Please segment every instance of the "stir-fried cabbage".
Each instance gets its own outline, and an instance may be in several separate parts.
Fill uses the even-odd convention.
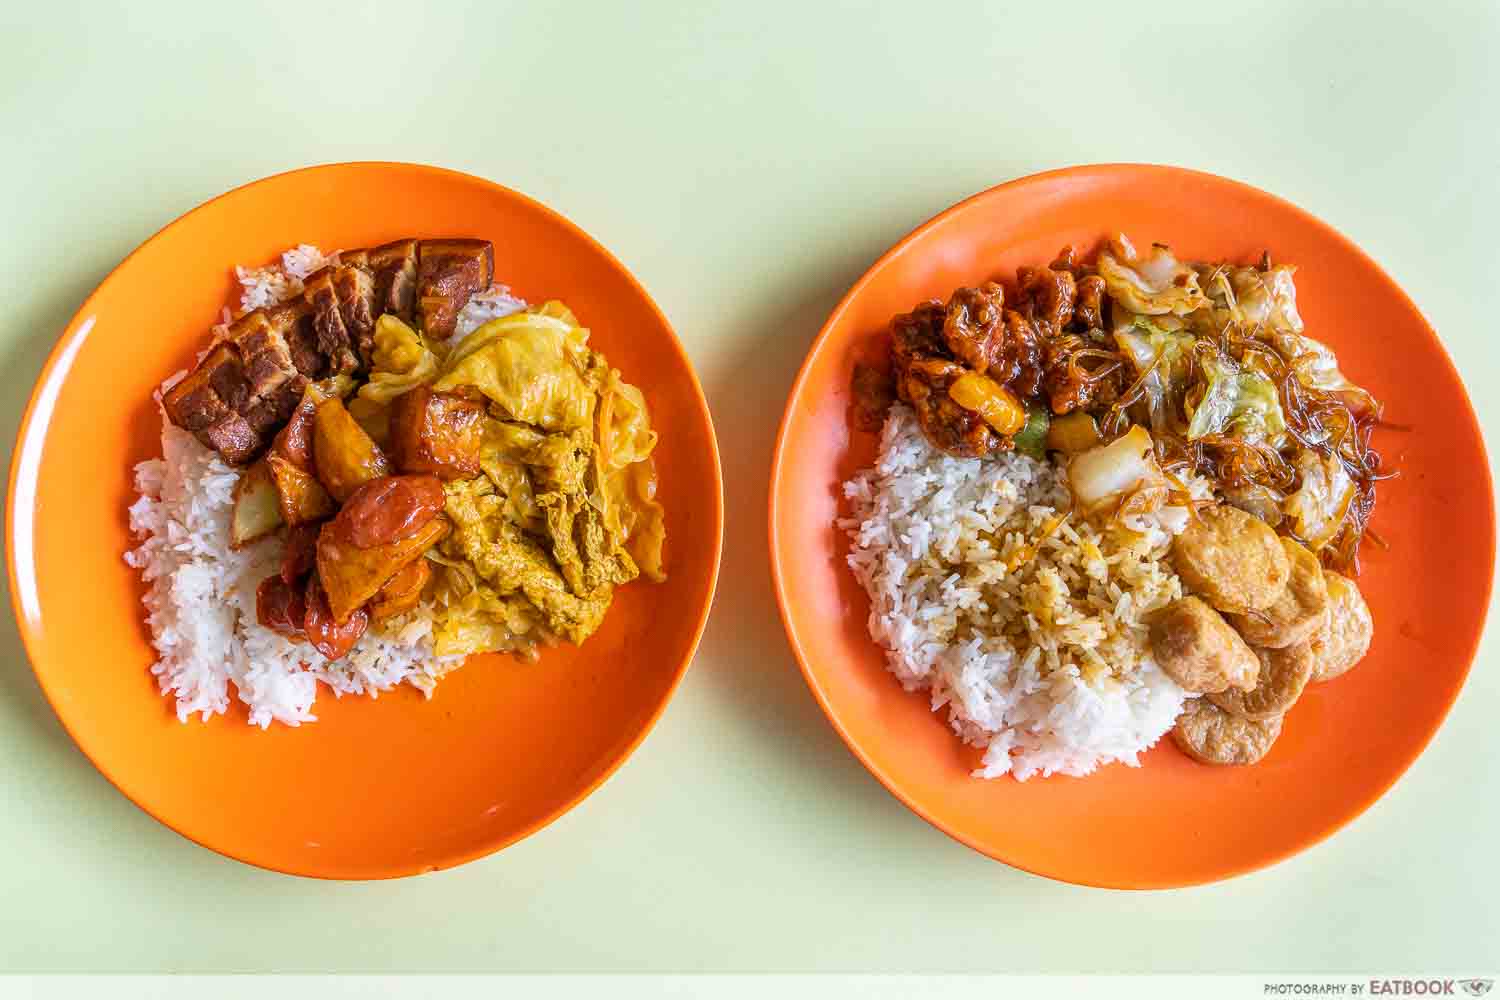
[[[1075,500],[1087,514],[1102,509],[1120,500],[1133,491],[1155,488],[1165,483],[1154,456],[1151,435],[1141,425],[1133,425],[1127,433],[1111,442],[1078,454],[1068,466],[1068,484]]]
[[[550,302],[531,310],[490,321],[450,347],[432,344],[392,314],[381,317],[376,328],[370,380],[349,403],[349,411],[378,442],[386,440],[391,400],[422,384],[438,392],[480,393],[489,400],[477,478],[447,482],[447,513],[455,528],[446,542],[425,554],[437,569],[425,595],[434,615],[433,641],[438,655],[519,649],[560,638],[580,643],[600,625],[615,587],[640,573],[663,580],[664,512],[657,500],[653,454],[657,441],[643,392],[625,382],[588,343],[588,333],[564,304]]]
[[[1293,266],[1283,265],[1262,272],[1259,268],[1200,264],[1195,268],[1210,303],[1190,318],[1191,324],[1207,333],[1216,334],[1228,324],[1236,324],[1248,332],[1298,334],[1304,329],[1297,307]]]
[[[601,465],[606,469],[620,469],[647,458],[655,448],[658,436],[651,426],[644,395],[638,388],[621,380],[618,371],[611,370],[602,391],[600,440]]]
[[[409,390],[432,380],[438,374],[438,357],[420,334],[393,314],[387,313],[378,318],[373,335],[375,347],[369,380],[358,391],[358,398],[376,404],[386,404]]]
[[[1153,432],[1179,428],[1180,406],[1192,368],[1192,349],[1195,338],[1170,316],[1156,322],[1144,316],[1127,314],[1118,318],[1115,334],[1116,342],[1130,360],[1138,378],[1144,378],[1141,388]]]
[[[1296,457],[1294,464],[1301,477],[1301,488],[1286,499],[1283,509],[1292,522],[1293,530],[1313,552],[1321,549],[1336,537],[1355,497],[1356,484],[1336,456],[1324,455],[1304,448]]]
[[[1186,315],[1207,305],[1208,301],[1199,285],[1199,277],[1192,267],[1177,260],[1166,245],[1154,244],[1149,255],[1142,258],[1125,235],[1120,234],[1099,254],[1097,268],[1110,296],[1131,312],[1149,315]]]
[[[566,431],[590,425],[594,410],[596,391],[583,376],[587,365],[586,332],[565,320],[538,312],[522,312],[488,322],[466,338],[432,387],[441,392],[461,386],[473,386],[515,420],[536,425],[548,431]]]
[[[1263,373],[1240,368],[1221,358],[1211,357],[1202,362],[1205,391],[1192,412],[1187,434],[1190,440],[1212,435],[1230,435],[1252,443],[1266,443],[1276,448],[1286,437],[1286,424],[1275,383]]]

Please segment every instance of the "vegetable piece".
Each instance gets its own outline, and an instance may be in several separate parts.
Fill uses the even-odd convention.
[[[1207,387],[1192,413],[1187,433],[1189,440],[1212,435],[1229,435],[1251,443],[1265,443],[1277,448],[1286,438],[1286,425],[1275,382],[1261,373],[1243,369],[1224,359],[1212,357],[1201,363]]]
[[[363,634],[368,626],[368,616],[362,608],[355,607],[342,620],[333,614],[330,598],[317,575],[309,579],[305,596],[304,630],[308,639],[321,654],[331,660],[337,660],[345,656]]]
[[[436,376],[439,367],[436,354],[413,328],[391,313],[386,313],[377,320],[373,335],[375,346],[368,383],[359,388],[358,397],[361,410],[371,406],[386,404],[415,387],[429,381]]]
[[[445,480],[472,478],[482,472],[480,460],[484,439],[485,410],[482,403],[449,393],[435,393],[425,386],[420,386],[396,399],[391,408],[391,457],[397,469],[407,473],[428,473]]]
[[[1178,261],[1167,246],[1154,243],[1150,255],[1141,257],[1125,235],[1120,234],[1099,254],[1097,268],[1110,296],[1131,312],[1150,315],[1185,315],[1210,304],[1200,287],[1197,273],[1189,266]]]
[[[1299,334],[1304,327],[1296,306],[1296,291],[1293,278],[1295,267],[1283,265],[1264,271],[1254,267],[1236,267],[1227,265],[1199,264],[1194,266],[1210,304],[1188,320],[1200,331],[1216,336],[1229,324],[1236,324],[1245,330]]]
[[[317,543],[317,577],[321,579],[334,620],[341,623],[346,621],[381,589],[398,571],[448,534],[451,524],[439,514],[411,535],[387,544],[361,549],[348,542],[336,520],[324,525]]]
[[[345,502],[361,485],[392,473],[390,462],[380,448],[351,415],[340,399],[331,399],[319,404],[315,412],[313,453],[318,478],[337,501]]]
[[[1072,460],[1067,469],[1069,485],[1075,500],[1087,513],[1092,513],[1124,498],[1128,493],[1160,486],[1164,480],[1156,463],[1150,434],[1141,425],[1133,425],[1125,435],[1109,443],[1078,454]],[[1140,509],[1132,513],[1144,513]]]
[[[256,616],[259,624],[291,639],[298,640],[305,638],[304,630],[306,611],[303,586],[288,584],[278,573],[265,577],[257,588],[256,599]]]
[[[492,320],[465,338],[432,388],[437,391],[448,391],[461,386],[474,386],[515,421],[536,425],[549,432],[567,431],[591,425],[596,393],[581,374],[586,362],[584,343],[586,332],[560,319],[528,311]]]
[[[316,387],[309,386],[288,422],[278,434],[266,459],[267,469],[277,488],[281,517],[291,527],[328,517],[336,511],[337,505],[314,474],[313,439],[314,413],[324,397]]]
[[[1050,423],[1050,414],[1045,406],[1033,404],[1027,408],[1027,420],[1025,426],[1017,432],[1013,440],[1016,451],[1039,460],[1045,459]]]
[[[281,516],[285,523],[292,526],[318,521],[331,515],[337,510],[337,504],[314,475],[300,468],[293,462],[273,450],[266,460],[268,470],[276,484]]]
[[[408,538],[428,523],[444,508],[445,495],[441,481],[432,476],[414,475],[410,476],[390,476],[368,482],[350,496],[334,522],[343,539],[358,548],[367,549]]]
[[[611,370],[601,393],[599,440],[602,466],[607,469],[620,469],[645,459],[652,454],[658,439],[657,433],[651,428],[648,408],[643,394],[639,388],[622,381],[617,370]]]
[[[231,548],[237,549],[268,535],[281,526],[283,521],[279,506],[279,495],[274,481],[265,463],[259,462],[250,467],[241,477],[235,486],[230,528]]]
[[[429,560],[419,557],[401,569],[386,583],[368,605],[367,611],[371,622],[378,622],[410,611],[420,603],[423,591],[432,576]]]
[[[1292,522],[1293,531],[1312,551],[1317,552],[1337,536],[1355,498],[1356,485],[1341,461],[1336,456],[1325,456],[1304,448],[1292,462],[1301,476],[1301,487],[1286,499],[1282,509]]]
[[[1181,402],[1191,381],[1193,334],[1181,329],[1174,316],[1154,319],[1117,311],[1117,323],[1114,335],[1116,342],[1133,365],[1147,409],[1152,429],[1157,432],[1182,429]]]
[[[1007,436],[1015,434],[1025,426],[1027,419],[1026,411],[1014,394],[987,376],[970,371],[957,377],[948,387],[949,397],[961,407],[979,414],[996,433]]]
[[[1051,421],[1047,434],[1046,448],[1068,454],[1076,454],[1097,446],[1103,442],[1093,415],[1080,411],[1075,411]]]

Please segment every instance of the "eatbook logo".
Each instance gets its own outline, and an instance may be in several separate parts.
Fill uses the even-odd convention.
[[[1473,978],[1458,981],[1465,994],[1472,997],[1481,997],[1486,995],[1491,991],[1495,980],[1487,978]]]

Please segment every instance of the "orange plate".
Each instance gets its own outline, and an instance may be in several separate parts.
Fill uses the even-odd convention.
[[[643,739],[683,675],[699,642],[714,588],[721,549],[722,505],[719,461],[707,406],[693,371],[668,322],[626,268],[574,224],[525,196],[472,176],[414,164],[356,163],[309,168],[258,181],[215,199],[168,226],[127,258],[83,305],[47,363],[22,425],[10,479],[8,553],[16,611],[35,672],[56,712],[81,749],[122,792],[159,820],[202,845],[243,861],[289,873],[338,878],[387,878],[454,866],[502,848],[547,824],[597,787]],[[121,557],[134,542],[126,526],[134,463],[160,454],[158,421],[149,395],[163,378],[191,363],[233,287],[231,265],[264,262],[300,241],[331,248],[374,244],[407,235],[484,237],[494,240],[496,276],[528,300],[563,299],[592,331],[592,342],[645,394],[659,431],[660,494],[667,512],[669,581],[622,587],[602,629],[581,649],[561,645],[530,665],[497,656],[476,657],[441,683],[430,701],[406,686],[374,700],[320,693],[313,725],[264,731],[246,725],[242,706],[209,724],[180,724],[147,671],[153,657],[140,599],[145,589]]]
[[[837,307],[815,342],[788,401],[772,474],[770,536],[776,590],[787,631],[810,687],[851,749],[890,791],[935,826],[979,852],[1037,874],[1083,884],[1127,888],[1173,887],[1220,879],[1268,865],[1320,840],[1364,810],[1393,783],[1429,741],[1460,689],[1474,655],[1488,602],[1494,557],[1493,498],[1480,432],[1458,376],[1431,328],[1395,283],[1347,239],[1305,212],[1264,192],[1211,175],[1152,165],[1106,165],[1064,169],[1011,182],[961,203],[914,231],[878,261]],[[1309,687],[1269,757],[1255,767],[1216,769],[1194,764],[1166,740],[1142,756],[1142,767],[1109,766],[1086,778],[985,781],[969,777],[979,755],[959,742],[923,697],[904,694],[865,629],[869,603],[846,566],[847,542],[833,524],[843,507],[838,485],[874,458],[875,436],[850,431],[847,414],[852,361],[877,347],[888,319],[922,301],[989,278],[1012,280],[1017,265],[1045,265],[1066,243],[1091,251],[1103,235],[1123,230],[1141,244],[1163,240],[1185,258],[1254,261],[1268,247],[1276,260],[1296,263],[1299,303],[1309,333],[1334,347],[1347,374],[1386,403],[1388,420],[1412,426],[1412,432],[1378,431],[1374,442],[1402,477],[1380,486],[1374,525],[1393,546],[1388,553],[1366,543],[1362,587],[1377,621],[1374,648],[1361,666],[1334,682]]]

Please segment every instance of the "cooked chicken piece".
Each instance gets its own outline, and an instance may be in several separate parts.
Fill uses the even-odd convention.
[[[987,282],[976,288],[960,288],[954,291],[946,307],[942,333],[945,344],[954,357],[980,373],[987,372],[1003,347],[1005,332],[1003,323],[1004,293],[1002,286],[994,282]]]
[[[1088,275],[1077,280],[1076,295],[1073,312],[1073,320],[1075,325],[1084,329],[1104,329],[1103,305],[1105,286],[1104,279],[1097,275]]]
[[[948,351],[943,335],[945,316],[944,304],[937,300],[930,300],[920,304],[910,313],[897,315],[891,321],[892,355],[897,374],[897,388],[900,398],[909,402],[902,391],[900,372],[917,359],[927,357],[943,357]]]
[[[1150,624],[1151,649],[1160,669],[1187,691],[1195,693],[1216,693],[1231,688],[1249,691],[1256,686],[1260,664],[1253,652],[1217,612],[1196,597],[1184,597],[1156,613]]]
[[[1072,320],[1078,287],[1071,272],[1065,269],[1020,267],[1016,272],[1023,312],[1042,327],[1043,338],[1058,335]]]
[[[1315,662],[1313,679],[1317,681],[1331,680],[1352,668],[1366,655],[1372,642],[1374,627],[1371,612],[1354,582],[1340,574],[1329,571],[1325,573],[1328,597],[1327,620],[1313,635],[1311,647]]]
[[[851,390],[853,398],[853,422],[858,429],[869,432],[878,432],[882,428],[895,397],[895,385],[890,374],[876,367],[859,362],[854,365],[851,381]]]
[[[313,453],[316,475],[328,491],[338,502],[343,503],[365,482],[392,474],[391,464],[381,449],[350,414],[340,399],[332,398],[318,403],[313,420]]]
[[[438,339],[445,339],[453,335],[459,314],[473,295],[488,289],[493,279],[493,245],[488,241],[468,239],[426,240],[419,244],[417,287],[417,302],[424,333]]]
[[[1209,694],[1208,698],[1218,707],[1235,716],[1251,721],[1265,722],[1281,716],[1297,702],[1312,674],[1314,661],[1309,640],[1304,640],[1286,648],[1254,650],[1260,665],[1258,680],[1251,691],[1234,690]]]
[[[1287,585],[1274,603],[1259,611],[1247,614],[1230,614],[1228,618],[1246,640],[1253,645],[1277,649],[1295,646],[1310,638],[1323,621],[1328,601],[1328,593],[1323,571],[1318,557],[1290,538],[1281,537],[1280,541],[1288,557],[1290,572]]]
[[[403,239],[366,250],[349,251],[340,255],[341,261],[352,266],[368,269],[374,280],[374,315],[390,311],[409,323],[414,319],[415,312],[417,265],[417,240]]]
[[[1187,588],[1221,611],[1245,612],[1265,609],[1278,600],[1286,587],[1290,572],[1289,558],[1273,530],[1254,517],[1233,507],[1222,505],[1198,512],[1174,542],[1171,555],[1173,564]]]
[[[1281,731],[1283,718],[1279,716],[1265,721],[1252,721],[1236,717],[1224,711],[1204,698],[1196,698],[1186,704],[1172,731],[1173,740],[1184,753],[1198,762],[1215,765],[1250,765],[1258,762],[1268,753]]]
[[[197,368],[163,395],[163,408],[174,423],[193,434],[206,446],[220,453],[226,462],[233,465],[248,465],[264,448],[264,439],[230,403],[243,405],[249,396],[249,388],[238,351],[232,344],[222,343],[215,347]]]
[[[391,406],[391,456],[396,468],[405,473],[429,473],[445,480],[471,478],[481,473],[480,457],[484,435],[485,406],[481,403],[452,393],[435,393],[425,386],[419,386],[397,398]]]
[[[389,543],[362,549],[355,546],[344,537],[343,527],[337,518],[322,526],[317,545],[317,576],[326,592],[333,619],[337,622],[345,622],[368,601],[376,596],[388,581],[406,566],[444,538],[452,528],[450,522],[440,513],[411,535]]]
[[[902,395],[913,407],[919,423],[929,440],[940,449],[958,457],[980,457],[994,450],[1001,440],[994,432],[979,413],[964,408],[951,398],[949,390],[954,382],[969,371],[965,367],[944,359],[932,357],[919,359],[911,363],[899,376]]]

